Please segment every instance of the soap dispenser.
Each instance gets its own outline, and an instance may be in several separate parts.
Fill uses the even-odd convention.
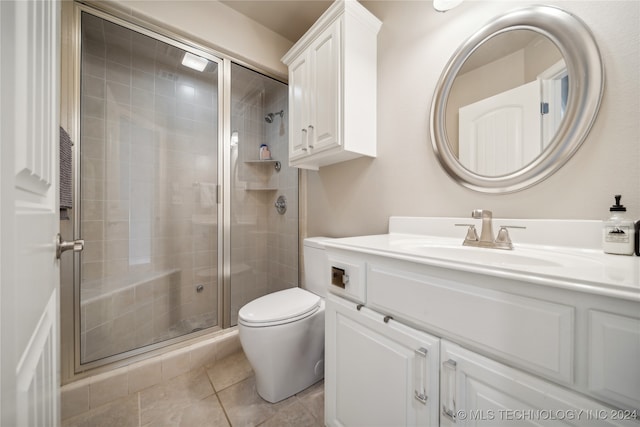
[[[603,228],[603,249],[605,253],[625,255],[633,255],[634,251],[634,225],[633,221],[629,220],[624,217],[626,209],[620,202],[621,195],[615,195],[615,204],[610,209],[611,214],[610,218],[604,221]]]

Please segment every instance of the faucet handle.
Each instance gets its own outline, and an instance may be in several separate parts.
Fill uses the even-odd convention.
[[[465,226],[469,227],[463,244],[467,244],[470,242],[478,242],[479,240],[476,229],[474,224],[453,224],[456,226]]]
[[[510,228],[527,229],[523,226],[506,226],[502,225],[500,228],[495,240],[496,245],[500,248],[513,249],[513,246],[508,230]]]

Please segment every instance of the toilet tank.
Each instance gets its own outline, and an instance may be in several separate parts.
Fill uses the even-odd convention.
[[[314,237],[304,239],[303,247],[304,265],[304,288],[322,297],[326,297],[330,276],[328,265],[328,258],[323,243],[331,239],[324,237]]]

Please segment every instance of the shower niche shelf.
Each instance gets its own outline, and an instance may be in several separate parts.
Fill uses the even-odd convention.
[[[267,160],[245,160],[244,163],[250,165],[273,165],[274,168],[278,173],[281,169],[281,162],[277,160],[273,159],[269,159]]]
[[[244,190],[247,191],[277,191],[278,189],[274,187],[268,187],[258,183],[246,183]]]
[[[277,160],[273,159],[270,159],[266,160],[245,160],[244,163],[249,164],[273,164],[278,162]]]
[[[244,185],[244,191],[276,191],[279,189],[276,187],[272,187],[267,184],[258,182],[246,182]],[[254,159],[256,160],[245,160],[244,163],[251,166],[260,165],[269,165],[273,166],[276,172],[280,172],[281,168],[281,164],[280,161],[274,159],[262,160]]]

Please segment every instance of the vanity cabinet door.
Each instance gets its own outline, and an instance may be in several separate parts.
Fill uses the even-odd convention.
[[[438,426],[439,352],[439,339],[388,319],[386,324],[382,315],[363,307],[358,310],[356,304],[331,295],[327,299],[325,316],[326,322],[325,420],[328,426]]]
[[[441,340],[441,365],[440,426],[447,426],[544,425],[601,426],[638,426],[630,419],[635,416],[631,412],[609,408],[598,402],[475,353],[445,340]]]
[[[308,78],[309,66],[308,55],[302,55],[293,62],[289,68],[289,157],[291,160],[300,158],[308,153],[308,141],[307,128],[309,120],[308,117]]]
[[[339,134],[338,102],[340,98],[339,89],[339,65],[340,21],[338,20],[322,32],[306,51],[293,61],[289,68],[289,88],[290,116],[289,127],[290,135],[289,142],[290,148],[289,157],[292,161],[306,158],[324,150],[340,145]]]
[[[307,134],[310,153],[316,153],[340,145],[339,128],[339,116],[340,110],[339,106],[340,94],[339,90],[340,62],[340,31],[341,21],[337,20],[316,39],[310,48],[309,55],[310,69],[309,78],[310,82],[309,99],[309,119],[307,125]]]
[[[589,333],[588,346],[588,385],[589,391],[606,401],[624,408],[640,410],[640,318],[605,312],[598,310],[588,310],[588,329]]]

